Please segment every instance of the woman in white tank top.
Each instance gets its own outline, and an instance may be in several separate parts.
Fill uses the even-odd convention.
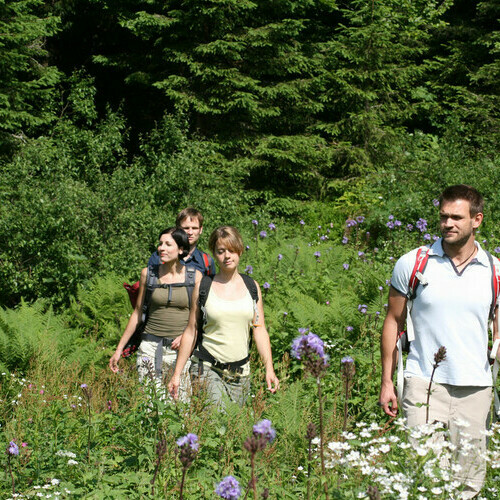
[[[197,346],[192,359],[191,374],[199,377],[206,384],[208,393],[212,401],[217,404],[223,404],[227,398],[242,405],[249,394],[249,381],[250,369],[248,358],[250,331],[253,325],[253,338],[265,368],[267,388],[273,393],[279,388],[279,381],[274,372],[269,335],[265,326],[261,291],[259,285],[254,282],[258,295],[256,307],[244,280],[238,271],[239,260],[244,248],[241,236],[235,228],[230,226],[223,226],[216,229],[210,236],[209,247],[219,267],[219,272],[214,276],[207,295],[205,305],[205,321],[203,337]],[[200,285],[196,284],[193,294],[192,306],[188,325],[182,336],[176,367],[168,386],[170,393],[174,398],[178,397],[180,378],[184,366],[191,354],[196,343]]]

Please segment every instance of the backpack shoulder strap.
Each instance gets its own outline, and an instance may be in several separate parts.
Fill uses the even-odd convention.
[[[248,275],[240,273],[240,277],[241,276],[249,292],[252,299],[253,304],[254,314],[253,325],[254,327],[259,326],[259,317],[257,303],[259,298],[257,286],[253,278]]]
[[[202,277],[202,279],[200,283],[199,292],[198,303],[200,307],[201,308],[199,309],[204,308],[210,288],[211,287],[213,278],[210,276],[206,275]]]
[[[210,260],[208,254],[202,251],[200,251],[202,256],[205,267],[205,274],[206,276],[210,276],[211,274],[210,264]]]
[[[253,301],[258,302],[258,292],[257,287],[253,278],[252,278],[248,275],[239,273],[242,278],[251,296]]]
[[[196,270],[197,269],[192,266],[186,266],[186,278],[184,283],[183,286],[186,286],[187,290],[189,303],[189,307],[191,307],[191,301],[193,290],[194,290],[196,274]]]
[[[430,247],[420,247],[417,252],[415,263],[409,280],[407,298],[412,301],[416,295],[416,291],[421,280],[429,258]]]
[[[494,263],[493,257],[490,252],[485,250],[486,254],[487,254],[491,269],[492,275],[492,304],[491,302],[489,317],[490,321],[494,319],[495,314],[495,310],[500,292],[500,270]]]
[[[157,286],[159,277],[159,264],[149,264],[147,270],[146,288],[142,306],[142,322],[145,322],[151,299],[154,290]]]

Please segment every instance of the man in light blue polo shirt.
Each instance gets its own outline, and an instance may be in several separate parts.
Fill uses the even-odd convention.
[[[418,287],[410,312],[416,339],[411,342],[406,367],[402,407],[409,426],[442,421],[449,430],[451,442],[457,446],[456,458],[461,469],[454,474],[454,478],[464,484],[463,498],[471,498],[479,492],[484,481],[486,466],[481,454],[487,448],[485,435],[492,394],[492,377],[487,355],[489,314],[493,299],[492,282],[492,271],[488,255],[475,240],[475,233],[483,219],[483,199],[476,189],[465,185],[455,185],[444,190],[440,199],[440,229],[443,236],[431,246],[423,280]],[[397,415],[398,403],[393,381],[393,376],[397,355],[396,345],[397,335],[403,328],[406,317],[408,288],[418,248],[398,259],[391,280],[387,317],[384,322],[381,342],[382,364],[382,377],[379,403],[386,414],[393,417]],[[429,417],[427,420],[427,393],[434,363],[434,356],[441,346],[446,347],[446,358],[435,371],[429,405]],[[464,425],[473,442],[474,453],[460,453],[460,427]],[[500,266],[499,261],[494,257],[494,266]]]

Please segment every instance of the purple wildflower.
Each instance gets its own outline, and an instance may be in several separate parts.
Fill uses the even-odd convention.
[[[266,281],[265,283],[264,281],[263,287],[265,290],[269,289],[271,285]]]
[[[245,247],[247,251],[250,250],[250,246],[249,245],[245,245],[247,246]]]
[[[357,216],[356,219],[357,223],[361,224],[362,223],[364,222],[365,218],[364,216]]]
[[[192,450],[193,451],[198,451],[198,437],[196,434],[192,433],[188,433],[187,435],[177,439],[176,443],[179,448],[188,448]]]
[[[427,228],[427,220],[426,220],[422,218],[418,218],[420,219],[416,222],[416,226],[420,231],[421,232],[425,232],[425,231]]]
[[[394,226],[399,227],[402,225],[401,221],[397,220],[394,221]]]
[[[244,271],[246,273],[250,275],[251,274],[253,274],[253,266],[249,265],[247,265]]]
[[[388,220],[393,220],[394,219],[394,215],[389,215],[388,218]]]
[[[423,236],[424,240],[429,240],[427,241],[431,240],[431,237],[429,233],[425,233],[427,234],[423,234],[425,235]]]
[[[362,314],[366,314],[367,310],[367,305],[361,304],[359,304],[358,307],[358,311],[362,313]]]
[[[350,325],[346,327],[346,331],[350,332],[353,331],[354,327],[353,329],[353,326],[350,326]]]
[[[291,351],[291,355],[296,359],[305,361],[313,355],[321,360],[323,365],[327,365],[328,358],[324,351],[324,342],[315,334],[311,332],[306,333],[308,329],[299,329],[300,336],[293,340]]]
[[[282,254],[278,254],[278,261],[281,261],[283,259],[283,255]]]
[[[350,269],[349,268],[349,264],[348,263],[344,263],[343,265],[343,269],[346,270]]]
[[[299,223],[300,225],[304,226],[305,224],[304,220],[301,219]]]
[[[88,387],[87,384],[84,383],[83,385],[82,383],[80,387],[83,389],[86,389]]]
[[[270,223],[268,226],[270,230],[275,230],[276,228],[275,224],[274,223]]]
[[[256,437],[264,437],[270,444],[274,440],[276,436],[276,432],[272,425],[270,420],[265,419],[258,422],[258,423],[253,426],[253,432]]]
[[[406,230],[410,232],[413,231],[414,227],[412,224],[407,224],[406,229]]]
[[[390,221],[386,223],[386,226],[390,229],[394,229],[394,222]]]
[[[383,291],[383,286],[380,286],[378,287],[379,291]]]
[[[259,236],[262,238],[266,238],[267,236],[267,232],[263,230],[263,232],[262,230],[259,234]]]
[[[436,241],[439,239],[439,236],[435,235],[433,235],[432,238],[435,242]]]
[[[253,221],[252,219],[252,223],[255,227],[256,226],[258,225],[258,221],[254,219]]]
[[[232,476],[227,476],[216,486],[215,493],[222,498],[226,500],[236,500],[240,497],[241,493],[239,482]]]
[[[364,258],[365,253],[361,251],[358,252],[358,257],[362,258],[363,256]]]
[[[348,227],[352,227],[356,225],[358,223],[355,220],[351,219],[347,219],[346,222],[346,226]]]
[[[350,356],[346,356],[341,359],[341,371],[342,377],[344,381],[347,385],[346,390],[347,390],[349,384],[352,380],[355,373],[355,368],[354,359]]]
[[[348,243],[348,239],[345,235],[342,239],[342,244],[344,244],[344,245]]]
[[[327,238],[327,236],[326,235],[322,235],[320,238],[321,241],[325,241]]]
[[[283,313],[283,317],[286,318],[288,316],[288,312],[284,311]]]
[[[494,250],[495,253],[500,253],[500,247],[496,247]]]
[[[7,454],[10,455],[15,456],[19,455],[19,448],[17,444],[13,441],[11,441],[7,447]]]
[[[316,251],[315,253],[314,251],[314,255],[318,260],[321,255],[321,252],[320,251]]]
[[[434,199],[433,198],[432,203],[435,206],[433,207],[438,207],[440,204],[438,199]]]

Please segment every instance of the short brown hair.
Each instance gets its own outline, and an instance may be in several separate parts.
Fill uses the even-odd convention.
[[[441,205],[445,202],[452,202],[458,200],[465,200],[469,202],[470,206],[470,213],[471,217],[475,216],[478,213],[483,213],[484,207],[484,201],[481,195],[474,187],[463,184],[453,185],[446,188],[442,193],[439,200]]]
[[[187,218],[190,218],[197,219],[201,228],[203,225],[204,218],[200,211],[192,207],[188,207],[179,212],[179,213],[176,218],[176,226],[180,227],[181,223]]]
[[[220,239],[224,242],[231,251],[238,253],[238,255],[242,255],[244,248],[243,240],[239,232],[235,227],[229,226],[220,226],[213,231],[210,236],[209,241],[209,248],[214,256],[217,243]]]

